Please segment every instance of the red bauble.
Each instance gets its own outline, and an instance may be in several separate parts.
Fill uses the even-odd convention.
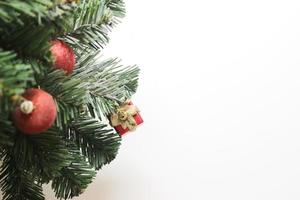
[[[31,135],[41,133],[45,131],[50,128],[53,124],[56,118],[57,113],[56,106],[52,96],[46,92],[40,89],[29,89],[22,95],[25,101],[19,106],[15,110],[13,114],[13,120],[17,128],[25,134]]]
[[[61,69],[67,72],[67,74],[71,74],[73,71],[75,64],[75,55],[72,49],[67,44],[62,41],[56,39],[56,40],[51,41],[51,46],[50,50],[52,55],[54,59],[54,67],[57,69]]]

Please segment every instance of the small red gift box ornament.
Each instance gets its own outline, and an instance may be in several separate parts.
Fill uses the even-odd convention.
[[[131,101],[126,101],[121,107],[117,109],[116,113],[112,114],[111,119],[111,123],[112,125],[118,133],[122,136],[129,131],[134,131],[138,125],[139,125],[144,122],[140,114],[139,113],[139,109],[134,105],[133,105]]]

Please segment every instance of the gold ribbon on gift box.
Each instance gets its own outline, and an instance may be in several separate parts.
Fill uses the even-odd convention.
[[[139,111],[137,107],[133,105],[127,104],[130,102],[126,101],[121,107],[117,109],[116,113],[112,114],[111,117],[111,122],[112,126],[116,126],[121,125],[123,129],[129,128],[128,129],[131,131],[135,130],[137,126],[137,124],[134,118],[134,117]]]

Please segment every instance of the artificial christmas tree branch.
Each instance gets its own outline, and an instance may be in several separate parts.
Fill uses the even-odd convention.
[[[110,31],[108,26],[104,26],[104,25],[100,26],[96,25],[85,25],[66,35],[61,38],[63,40],[69,44],[72,48],[76,49],[76,53],[77,55],[82,53],[83,52],[89,52],[104,48],[105,45],[109,42],[108,33]]]
[[[52,182],[52,186],[56,194],[56,198],[65,199],[72,198],[82,193],[92,181],[96,174],[94,168],[86,161],[85,157],[81,155],[80,151],[76,145],[72,141],[68,141],[67,148],[68,146],[70,156],[72,157],[72,161],[70,165],[64,167],[60,170],[60,174],[54,178]]]
[[[100,120],[106,116],[106,117],[113,113],[119,105],[118,101],[109,99],[110,98],[95,96],[91,94],[91,100],[88,107],[89,109],[90,114],[95,118],[99,118]]]
[[[73,124],[70,129],[71,134],[73,134],[74,142],[76,142],[82,153],[88,160],[91,165],[97,169],[100,169],[103,165],[111,162],[116,156],[120,143],[121,138],[115,131],[115,130],[108,125],[100,122],[99,120],[89,117],[78,118]]]
[[[60,70],[55,70],[51,71],[44,77],[39,82],[41,87],[46,89],[48,91],[54,96],[55,96],[57,101],[63,102],[66,104],[75,105],[79,105],[83,103],[86,103],[86,97],[88,93],[86,89],[87,89],[86,85],[81,79],[77,78],[73,78],[69,76],[65,76],[65,73]]]
[[[70,106],[69,104],[62,102],[57,102],[57,111],[58,113],[57,118],[55,123],[57,127],[58,127],[63,131],[68,129],[68,124],[69,124],[74,121],[74,119],[78,118],[80,115],[82,108],[83,107],[74,106]]]
[[[102,61],[99,58],[98,60],[93,57],[88,57],[87,59],[79,61],[78,72],[73,75],[76,77],[83,77],[87,78],[89,84],[87,89],[89,89],[94,96],[104,97],[107,99],[115,100],[123,102],[133,94],[136,90],[138,83],[138,78],[139,68],[136,66],[130,66],[124,67],[120,64],[120,60],[117,58],[109,59]],[[82,62],[84,64],[79,64]]]
[[[14,136],[16,131],[14,126],[13,126],[12,122],[8,120],[3,118],[5,116],[0,116],[0,147],[8,147],[13,145],[14,143],[13,137],[11,136]]]
[[[120,132],[119,125],[111,122],[111,116],[117,116],[120,109],[136,91],[138,84],[138,76],[139,70],[137,66],[123,66],[119,58],[105,59],[101,58],[102,50],[109,41],[109,33],[125,14],[125,8],[123,0],[84,0],[78,1],[66,0],[2,0],[0,4],[0,151],[1,160],[0,183],[4,200],[44,200],[41,185],[52,181],[52,186],[57,198],[63,199],[72,198],[81,194],[93,180],[97,171],[110,162],[116,157],[121,141],[121,135],[125,133],[125,129]],[[135,127],[143,121],[138,112],[130,112],[128,118]]]
[[[109,9],[113,12],[113,16],[118,17],[116,18],[120,18],[124,17],[125,13],[125,5],[123,0],[106,0],[106,4]]]
[[[45,200],[44,196],[42,192],[42,188],[41,184],[37,182],[36,178],[30,173],[16,167],[18,161],[14,159],[9,151],[4,153],[4,157],[1,169],[0,181],[1,187],[3,194],[3,199],[8,200]]]
[[[52,179],[59,174],[60,169],[65,166],[68,166],[71,160],[68,154],[68,150],[65,145],[62,139],[62,136],[58,133],[57,129],[53,129],[46,131],[42,138],[40,135],[32,136],[22,136],[18,135],[16,139],[15,145],[13,148],[14,158],[18,161],[17,166],[23,170],[30,171],[38,177],[39,182],[44,183],[48,183]]]
[[[54,6],[55,5],[53,1],[49,0],[42,0],[44,1],[38,0],[22,0],[24,1],[18,0],[4,0],[0,2],[0,20],[2,20],[7,23],[9,23],[18,19],[18,22],[21,23],[24,16],[37,17],[45,16],[48,12],[49,8]],[[19,16],[21,15],[22,17]]]
[[[27,64],[23,64],[22,61],[17,59],[16,57],[17,55],[11,52],[7,51],[1,51],[1,48],[0,51],[0,81],[1,79],[0,88],[0,95],[4,93],[9,94],[19,94],[23,92],[27,82],[35,81],[34,80],[32,76],[33,73],[31,67]]]

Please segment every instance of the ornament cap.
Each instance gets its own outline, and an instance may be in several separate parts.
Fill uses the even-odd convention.
[[[20,111],[24,114],[31,114],[33,112],[34,108],[33,102],[31,101],[26,100],[24,101],[20,104]]]

